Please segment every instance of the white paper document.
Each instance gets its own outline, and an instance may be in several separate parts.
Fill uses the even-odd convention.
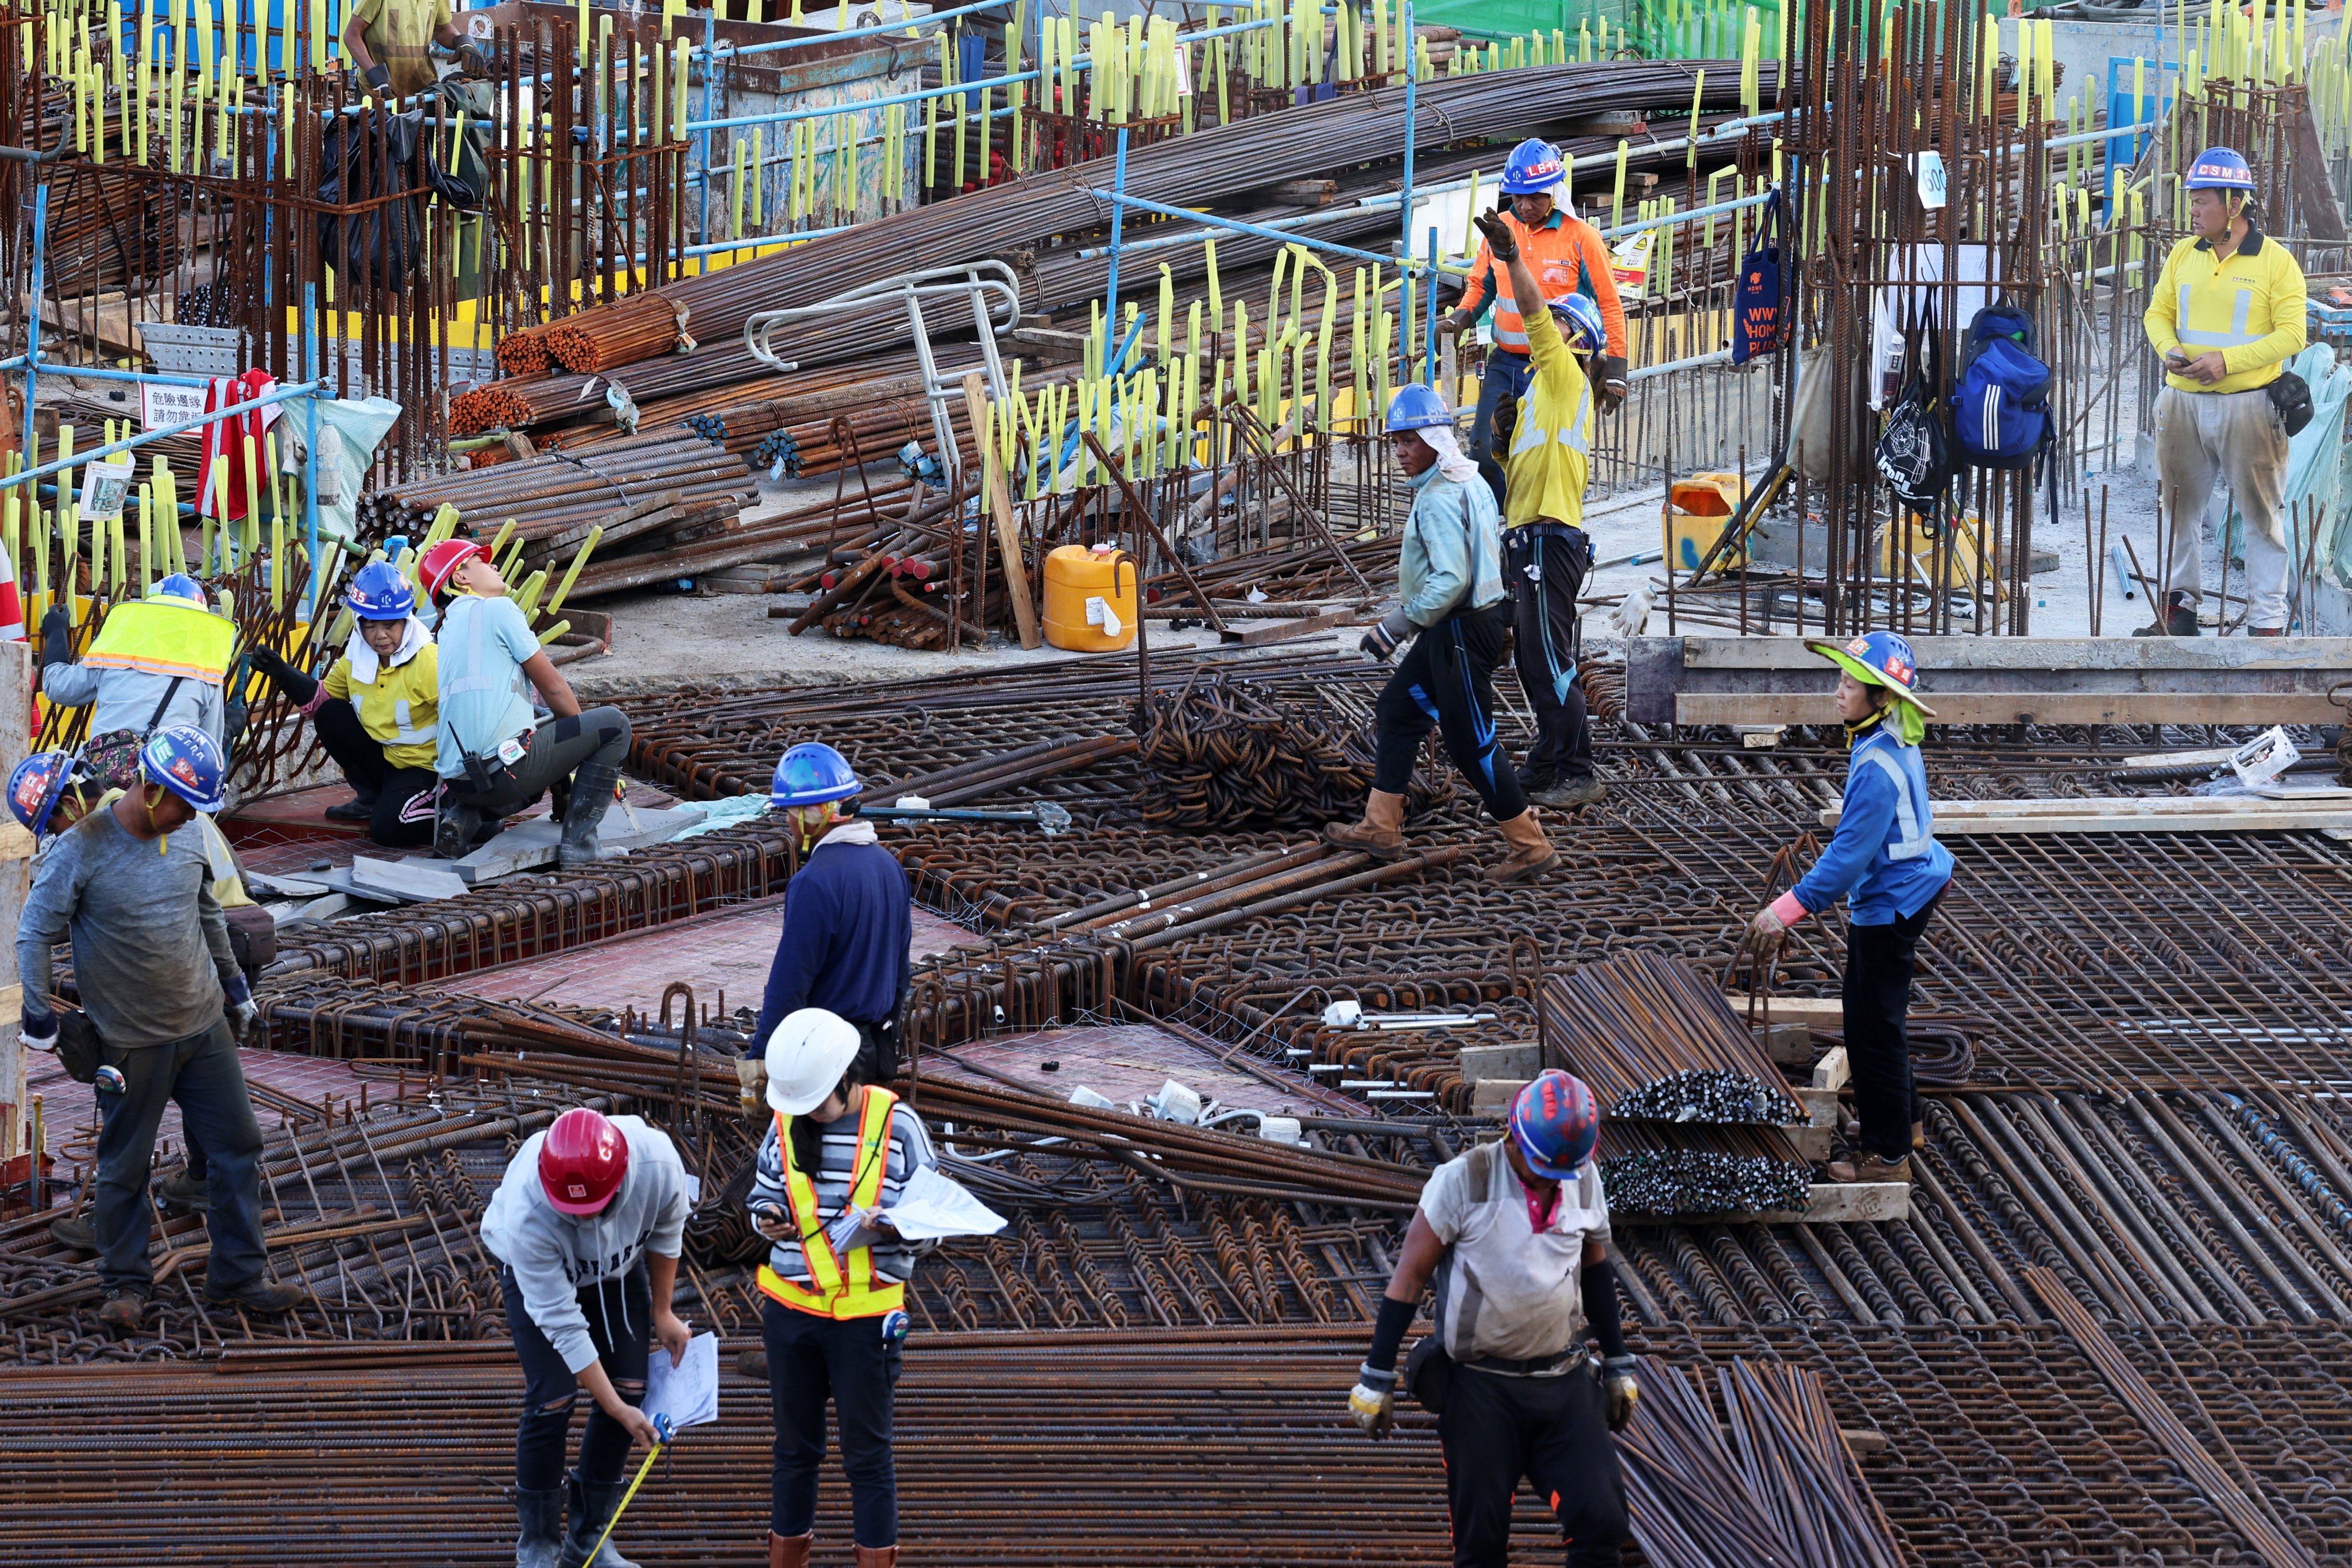
[[[672,1366],[668,1352],[656,1342],[650,1357],[647,1389],[641,1407],[648,1418],[666,1414],[677,1429],[718,1420],[719,1340],[715,1331],[693,1335],[679,1364]]]
[[[994,1234],[1004,1227],[1006,1220],[986,1207],[967,1188],[929,1165],[918,1169],[906,1184],[897,1205],[886,1212],[899,1237],[910,1240]]]

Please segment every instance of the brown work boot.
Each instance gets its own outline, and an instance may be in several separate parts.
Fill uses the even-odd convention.
[[[1323,836],[1326,842],[1342,849],[1360,850],[1381,860],[1396,860],[1405,852],[1402,834],[1405,796],[1375,789],[1368,793],[1363,820],[1354,825],[1327,825]]]
[[[93,1252],[98,1251],[93,1225],[88,1217],[81,1215],[69,1215],[53,1222],[48,1228],[53,1240],[73,1250]]]
[[[203,1300],[209,1308],[236,1307],[265,1315],[281,1315],[295,1309],[303,1300],[303,1293],[295,1287],[267,1280],[257,1279],[231,1291],[216,1292],[207,1285]]]
[[[856,1568],[896,1568],[900,1550],[895,1545],[884,1548],[871,1548],[857,1544],[855,1548]]]
[[[147,1294],[135,1289],[124,1288],[110,1291],[97,1315],[103,1325],[121,1333],[134,1333],[141,1330]]]
[[[1832,1162],[1826,1167],[1829,1179],[1832,1184],[1899,1183],[1908,1184],[1912,1180],[1908,1157],[1890,1163],[1873,1153],[1864,1153],[1857,1162]]]
[[[1511,852],[1505,859],[1486,868],[1482,874],[1489,883],[1508,884],[1531,879],[1558,865],[1559,854],[1538,821],[1538,814],[1532,806],[1518,816],[1499,826]]]
[[[814,1531],[789,1539],[772,1531],[768,1535],[768,1568],[807,1568],[813,1552]]]
[[[2135,629],[2132,635],[2136,637],[2197,637],[2200,633],[2195,605],[2183,595],[2177,593],[2170,596],[2161,620],[2150,626]]]

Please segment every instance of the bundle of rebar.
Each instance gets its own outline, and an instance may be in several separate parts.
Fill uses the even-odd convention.
[[[1611,1209],[1655,1218],[1700,1219],[1771,1212],[1796,1212],[1807,1207],[1811,1171],[1777,1131],[1754,1127],[1686,1129],[1679,1125],[1610,1119],[1603,1121],[1598,1158]]]
[[[1142,702],[1136,723],[1147,780],[1142,819],[1152,826],[1184,828],[1313,827],[1358,816],[1373,778],[1373,749],[1359,727],[1339,722],[1321,706],[1309,709],[1278,700],[1249,680],[1222,676],[1170,692],[1153,692]],[[1453,772],[1425,751],[1408,792],[1408,810],[1415,816],[1450,806],[1458,794]]]
[[[597,312],[559,321],[545,329],[547,352],[566,369],[576,374],[593,373],[688,347],[688,309],[651,293],[637,295]]]
[[[1906,1568],[1907,1556],[1864,1481],[1830,1408],[1820,1376],[1807,1368],[1737,1360],[1717,1373],[1727,1419],[1720,1426],[1705,1395],[1685,1369],[1652,1358],[1641,1363],[1639,1416],[1618,1437],[1635,1540],[1655,1568]]]
[[[1606,1116],[1673,1122],[1792,1123],[1806,1121],[1806,1110],[1789,1090],[1767,1051],[1732,1012],[1718,985],[1678,960],[1644,951],[1604,960],[1548,981],[1541,994],[1546,1025],[1574,1071],[1590,1084]]]

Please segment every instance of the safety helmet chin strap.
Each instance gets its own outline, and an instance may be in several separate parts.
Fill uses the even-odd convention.
[[[805,854],[813,847],[815,838],[831,826],[838,817],[838,802],[827,802],[815,805],[792,807],[794,825],[799,832],[801,851]]]

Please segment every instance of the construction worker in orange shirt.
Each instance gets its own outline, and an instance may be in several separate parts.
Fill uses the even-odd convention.
[[[1559,199],[1566,191],[1567,166],[1557,147],[1532,138],[1512,150],[1501,183],[1511,210],[1506,218],[1547,300],[1577,291],[1594,300],[1606,328],[1606,352],[1596,367],[1594,391],[1599,412],[1612,413],[1627,394],[1627,331],[1606,243],[1597,229],[1567,211]],[[1470,446],[1473,461],[1492,457],[1497,439],[1497,409],[1513,409],[1534,376],[1528,339],[1505,271],[1498,266],[1490,246],[1482,242],[1460,305],[1439,322],[1439,331],[1455,335],[1469,329],[1492,303],[1494,348],[1486,362]]]

